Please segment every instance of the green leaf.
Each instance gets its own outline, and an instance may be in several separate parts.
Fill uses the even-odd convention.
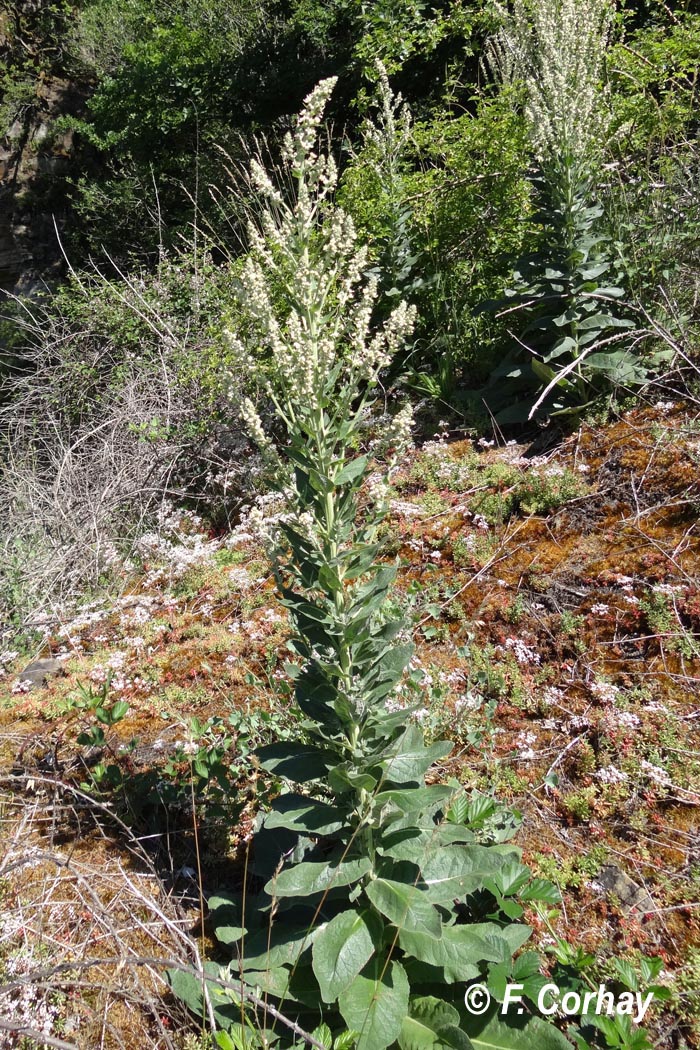
[[[532,932],[532,928],[525,924],[512,923],[500,929],[501,936],[507,941],[511,953],[515,953],[529,938]]]
[[[443,802],[451,796],[453,789],[444,785],[428,785],[430,786],[412,788],[381,791],[373,799],[376,811],[390,803],[404,812],[417,812]]]
[[[328,784],[332,790],[341,794],[360,789],[372,792],[378,783],[376,778],[367,773],[358,773],[350,763],[343,763],[328,771]]]
[[[381,934],[381,925],[371,912],[344,911],[322,927],[313,945],[312,962],[323,1000],[328,1003],[335,1002],[338,997],[349,985],[370,959],[374,951],[375,941]],[[375,927],[373,937],[369,923]]]
[[[242,976],[244,983],[258,994],[272,995],[279,999],[289,999],[297,1002],[300,998],[290,990],[290,971],[289,966],[295,966],[295,972],[299,973],[300,965],[297,961],[301,953],[300,949],[302,941],[300,942],[296,956],[290,959],[287,965],[265,965],[263,953],[255,957],[255,965],[263,968],[258,969],[248,968],[248,959],[245,960],[245,969],[241,976],[237,971],[236,976],[237,980]],[[304,946],[304,950],[310,946],[310,939]]]
[[[441,932],[441,923],[439,914],[430,902],[424,890],[412,885],[383,878],[379,878],[369,882],[365,888],[365,892],[378,911],[391,921],[396,927],[410,931],[420,931],[439,939]]]
[[[110,711],[110,717],[111,725],[123,719],[129,710],[129,706],[128,702],[124,700],[120,700],[113,704]]]
[[[439,824],[430,823],[419,827],[407,827],[391,830],[383,835],[377,844],[378,852],[383,856],[401,861],[414,861],[417,856],[422,856],[442,846],[458,843],[474,843],[474,834],[470,829],[462,826],[445,823]]]
[[[512,955],[508,942],[502,937],[500,928],[495,924],[485,924],[443,927],[441,939],[435,939],[420,931],[400,931],[399,944],[406,955],[441,970],[444,981],[451,982],[472,980],[480,974],[480,965],[484,962],[510,962]]]
[[[236,1023],[231,1026],[227,1031],[222,1031],[216,1032],[214,1037],[219,1050],[249,1050],[250,1042],[250,1031],[243,1026]]]
[[[495,1010],[482,1017],[463,1015],[462,1028],[468,1036],[474,1050],[571,1050],[571,1045],[561,1032],[552,1025],[539,1018],[520,1015],[515,1018],[502,1018]]]
[[[502,894],[506,896],[514,895],[526,885],[531,879],[530,870],[516,860],[510,860],[502,865],[489,884],[496,896]]]
[[[264,928],[258,930],[243,942],[243,968],[249,980],[249,971],[268,972],[287,965],[295,964],[302,953],[309,949],[321,930],[320,925],[309,928],[308,923],[290,922],[288,926],[283,916],[274,921],[271,929]]]
[[[639,991],[639,981],[637,973],[631,963],[626,960],[618,959],[614,959],[614,965],[618,976],[622,983],[630,990],[635,991]]]
[[[387,966],[376,957],[339,997],[340,1011],[348,1027],[358,1033],[356,1050],[383,1050],[398,1039],[404,1019],[408,1012],[409,986],[405,971],[398,962],[390,962]]]
[[[346,465],[335,477],[334,482],[337,487],[341,486],[356,480],[366,471],[368,460],[366,456],[359,456]]]
[[[230,896],[219,897],[212,895],[209,899],[209,911],[211,927],[216,931],[216,940],[225,945],[234,944],[247,934],[247,930],[240,925],[241,915],[240,899]]]
[[[604,261],[589,267],[580,269],[580,276],[586,281],[591,281],[596,279],[601,276],[610,269],[610,262]]]
[[[195,1016],[201,1011],[202,1003],[202,979],[192,974],[174,969],[165,970],[166,978],[173,992]]]
[[[554,360],[567,354],[571,354],[577,356],[579,349],[579,345],[578,341],[570,336],[567,336],[557,341],[548,352],[544,356],[544,360],[547,362]],[[545,372],[541,374],[535,367],[535,358],[531,362],[533,369],[539,378],[547,382],[554,378],[555,373],[553,370],[548,378]]]
[[[561,893],[553,883],[547,880],[539,878],[533,878],[527,884],[519,893],[520,899],[524,901],[539,901],[553,904],[557,904],[561,902]]]
[[[223,925],[215,924],[215,933],[218,941],[225,946],[229,946],[238,942],[246,935],[247,929],[239,926],[229,925]]]
[[[554,370],[546,364],[533,357],[530,363],[532,370],[536,377],[546,384],[547,384],[553,380],[556,374]]]
[[[598,297],[611,298],[616,299],[624,297],[625,293],[623,289],[617,286],[599,286],[596,290],[596,296]]]
[[[459,1029],[459,1014],[457,1010],[442,1000],[428,996],[412,998],[410,1005],[410,1014],[404,1020],[399,1038],[400,1050],[443,1050],[443,1048],[456,1048],[456,1050],[471,1050],[471,1045],[468,1039]]]
[[[477,845],[463,845],[455,844],[428,851],[420,861],[423,878],[427,887],[430,900],[434,903],[448,903],[484,887],[490,878],[498,877],[504,865],[504,857],[491,848]]]
[[[332,753],[310,745],[291,742],[280,742],[258,748],[255,752],[262,768],[278,776],[284,777],[297,783],[305,783],[311,780],[325,778],[334,760]]]
[[[332,887],[351,885],[363,877],[371,868],[370,860],[365,856],[339,864],[337,859],[326,862],[302,862],[282,871],[268,882],[264,890],[272,897],[284,897],[307,896],[324,891]]]
[[[399,680],[410,660],[413,653],[413,645],[400,645],[386,651],[377,662],[376,666],[371,669],[376,683],[367,691],[366,700],[371,703],[375,703],[385,697],[394,687]]]
[[[449,754],[453,749],[454,744],[445,740],[437,741],[429,747],[425,747],[423,743],[423,734],[417,726],[411,726],[407,733],[399,742],[399,749],[390,757],[381,759],[381,767],[386,773],[386,778],[389,782],[401,784],[414,781],[418,781],[435,762]]]
[[[590,315],[582,320],[579,324],[579,330],[582,331],[598,329],[603,331],[609,328],[627,328],[634,327],[634,323],[628,319],[618,318],[603,312]]]
[[[589,370],[604,373],[610,382],[634,384],[644,382],[647,375],[647,369],[628,351],[618,351],[611,353],[591,353],[586,360],[586,366]]]
[[[512,976],[514,981],[520,981],[539,973],[539,969],[542,963],[540,955],[534,951],[529,951],[521,954],[514,963],[512,969]]]
[[[201,1019],[203,1007],[203,980],[201,976],[178,969],[167,969],[164,974],[173,992],[195,1016]],[[212,962],[206,962],[203,968],[206,985],[209,995],[214,1006],[214,1012],[221,1027],[229,1027],[230,1019],[225,1013],[221,1013],[218,1005],[221,1001],[222,992],[218,979],[221,968],[219,964]],[[227,991],[223,1011],[230,1005],[230,997]]]
[[[312,665],[299,675],[295,684],[295,696],[298,704],[304,714],[315,722],[319,723],[327,728],[331,733],[340,730],[340,722],[332,706],[338,694],[337,689],[323,674],[316,666]]]
[[[346,814],[345,810],[303,795],[290,794],[281,796],[274,801],[272,810],[265,816],[264,826],[269,829],[284,828],[308,835],[328,835],[340,829],[343,825]]]

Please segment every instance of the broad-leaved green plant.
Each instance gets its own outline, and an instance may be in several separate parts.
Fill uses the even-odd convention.
[[[278,588],[293,628],[291,664],[300,719],[300,739],[268,745],[257,752],[260,765],[287,784],[253,836],[243,889],[210,899],[214,929],[232,962],[206,983],[217,1022],[243,1040],[254,1013],[260,1040],[287,1045],[354,1046],[361,1050],[498,1047],[543,1049],[569,1046],[556,1030],[536,1017],[501,1018],[495,1007],[482,1017],[469,1017],[464,1004],[465,984],[494,975],[495,998],[511,971],[514,952],[530,937],[520,901],[556,900],[554,886],[531,877],[515,848],[479,833],[479,809],[458,784],[441,783],[434,767],[452,751],[448,740],[426,744],[422,731],[396,697],[412,653],[401,620],[382,612],[396,569],[378,562],[377,527],[383,515],[382,498],[368,489],[368,458],[357,452],[364,417],[381,373],[411,328],[412,311],[401,302],[381,325],[372,324],[377,288],[348,216],[332,203],[336,174],[333,159],[317,149],[318,130],[334,81],[328,79],[311,94],[282,155],[286,179],[273,179],[254,161],[251,174],[264,200],[260,221],[250,230],[250,253],[243,275],[242,294],[257,324],[261,350],[269,356],[267,394],[283,432],[275,444],[288,511],[275,532],[272,553]],[[174,987],[194,1006],[200,1001],[201,984],[173,974]],[[265,448],[272,441],[251,402],[246,411],[251,432]],[[403,410],[396,415],[390,442],[397,454],[410,425]],[[290,200],[281,191],[291,177],[295,188]]]
[[[601,149],[607,126],[606,98],[601,84],[613,10],[610,0],[516,0],[510,13],[503,12],[504,26],[491,43],[487,56],[493,73],[521,101],[531,144],[533,167],[531,180],[538,209],[535,220],[541,230],[537,251],[516,265],[513,286],[499,306],[519,319],[511,352],[493,374],[488,399],[502,422],[539,414],[552,415],[581,411],[606,391],[638,386],[647,380],[648,364],[635,351],[629,330],[635,326],[619,303],[624,298],[600,222],[603,212],[594,189],[601,170]],[[525,409],[511,403],[518,395],[528,402]]]

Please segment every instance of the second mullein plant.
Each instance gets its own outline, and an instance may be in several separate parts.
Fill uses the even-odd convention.
[[[606,53],[614,16],[613,0],[515,0],[509,10],[499,6],[503,26],[487,48],[488,63],[495,79],[507,88],[521,110],[531,149],[529,176],[535,208],[535,250],[516,264],[511,287],[497,306],[520,321],[511,349],[494,373],[486,397],[501,423],[519,421],[536,416],[578,415],[601,398],[642,385],[667,354],[644,357],[639,350],[640,336],[625,304],[624,276],[614,262],[598,187],[602,181],[609,112],[604,82]]]
[[[249,170],[260,201],[259,220],[250,226],[250,253],[242,275],[242,296],[270,377],[264,393],[277,431],[274,443],[252,402],[243,408],[251,435],[277,462],[287,508],[270,547],[279,596],[290,615],[299,740],[262,747],[259,764],[286,785],[252,838],[244,887],[210,900],[212,926],[231,961],[226,967],[210,966],[206,987],[219,1047],[266,1046],[356,1047],[361,1050],[495,1047],[546,1050],[571,1047],[559,1031],[536,1016],[501,1017],[497,995],[515,965],[526,990],[539,988],[538,957],[531,952],[512,960],[532,931],[522,920],[524,902],[559,899],[554,886],[532,877],[515,848],[478,831],[488,798],[473,799],[457,784],[438,783],[432,768],[453,750],[448,740],[427,744],[410,711],[387,703],[401,682],[412,654],[403,622],[382,614],[397,570],[378,561],[377,528],[385,512],[382,493],[368,485],[369,457],[357,452],[380,375],[412,328],[413,310],[400,302],[380,326],[373,325],[378,288],[349,216],[332,202],[337,176],[334,158],[319,148],[319,129],[335,80],[325,80],[309,95],[294,131],[284,142],[281,170],[270,176],[256,160]],[[494,986],[493,1006],[480,1017],[469,1016],[464,1001],[466,987],[475,980]],[[174,973],[173,986],[192,1007],[203,1010],[201,983]],[[410,433],[410,413],[397,412],[388,442],[397,456]]]

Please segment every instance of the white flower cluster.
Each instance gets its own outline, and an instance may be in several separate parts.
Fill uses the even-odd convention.
[[[52,1003],[48,998],[44,990],[35,987],[29,983],[21,985],[11,993],[10,999],[5,1003],[15,1030],[20,1032],[25,1026],[34,1032],[39,1032],[48,1039],[54,1038],[54,1027],[59,1019],[61,1012],[61,1007],[59,1003]],[[20,1044],[13,1041],[8,1043],[3,1040],[0,1045],[9,1048]]]
[[[508,638],[505,642],[505,649],[513,653],[518,663],[523,664],[534,664],[536,665],[540,663],[540,656],[535,649],[528,647],[520,638]]]
[[[536,733],[529,731],[522,731],[515,740],[515,747],[517,751],[517,756],[520,760],[527,761],[531,761],[537,757],[537,752],[535,752],[531,745],[537,742],[537,738]]]
[[[363,135],[366,148],[366,159],[378,176],[379,183],[392,182],[400,178],[401,161],[410,138],[412,118],[411,113],[400,93],[396,94],[392,91],[384,65],[378,59],[375,64],[378,76],[379,113],[375,121],[367,120],[363,127]]]
[[[367,490],[369,495],[373,502],[379,505],[385,505],[388,500],[390,490],[386,478],[377,472],[373,472],[367,480]]]
[[[614,8],[610,0],[537,0],[536,4],[523,0],[515,0],[511,13],[498,4],[503,20],[503,27],[489,45],[488,58],[492,71],[505,84],[522,84],[525,89],[526,118],[534,147],[541,161],[556,159],[565,154],[576,160],[585,161],[601,142],[606,124],[600,83]]]
[[[628,775],[623,771],[613,765],[609,765],[598,770],[595,775],[598,780],[602,783],[612,785],[624,782],[628,780]]]
[[[634,729],[640,726],[641,722],[640,717],[631,712],[621,711],[612,711],[607,713],[606,720],[609,724],[616,724],[624,728]]]
[[[420,518],[424,516],[425,512],[423,508],[406,500],[395,499],[390,501],[389,508],[392,514],[397,517],[411,518],[416,517]]]
[[[151,568],[144,581],[145,587],[160,582],[167,578],[171,581],[182,576],[192,565],[203,562],[211,562],[220,545],[218,541],[209,539],[203,534],[203,522],[191,512],[174,510],[168,503],[160,509],[156,529],[143,534],[136,543],[135,550],[143,560],[161,563]]]
[[[550,706],[552,705],[559,706],[564,698],[564,690],[554,686],[550,686],[544,689],[541,701],[544,706]]]
[[[6,674],[8,667],[12,664],[19,654],[17,651],[9,650],[4,652],[0,653],[0,677],[2,677]]]
[[[264,347],[271,353],[273,378],[265,390],[289,429],[334,405],[339,395],[349,408],[354,396],[364,384],[373,385],[412,329],[416,310],[402,301],[382,326],[373,330],[372,318],[378,291],[377,277],[366,277],[368,262],[367,249],[359,246],[352,218],[330,200],[337,184],[337,170],[333,157],[316,150],[321,120],[337,78],[323,80],[306,99],[293,134],[286,135],[282,152],[286,181],[295,181],[296,191],[290,203],[280,196],[258,160],[251,165],[250,176],[261,197],[262,213],[257,223],[249,226],[250,251],[241,276],[245,308],[257,325]],[[268,444],[264,426],[251,400],[243,403],[242,415],[252,437],[263,450]],[[247,352],[235,332],[226,336],[243,361]],[[408,427],[407,418],[399,414],[404,433]]]
[[[613,704],[619,695],[620,689],[612,683],[598,680],[589,683],[589,689],[593,696],[605,704]]]
[[[108,616],[108,610],[104,608],[92,608],[87,606],[68,622],[60,627],[57,632],[58,636],[67,638],[72,641],[76,635],[83,631],[87,627],[100,622]]]
[[[413,409],[410,404],[406,404],[393,417],[387,431],[386,440],[388,446],[393,450],[389,462],[389,473],[395,468],[400,458],[412,446],[412,429],[414,424]]]
[[[456,714],[460,715],[468,711],[474,711],[479,710],[483,703],[483,699],[481,695],[470,691],[457,698],[455,702],[454,707]]]
[[[646,760],[642,760],[640,765],[641,771],[651,780],[660,785],[668,785],[672,782],[669,774],[662,768],[653,764]]]

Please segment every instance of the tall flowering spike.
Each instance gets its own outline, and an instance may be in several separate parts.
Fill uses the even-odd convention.
[[[504,26],[490,43],[486,54],[495,77],[507,84],[521,84],[526,92],[525,110],[532,143],[539,160],[545,162],[565,153],[579,161],[584,161],[602,139],[607,123],[602,103],[601,80],[613,14],[612,0],[515,0],[511,13],[499,5]]]
[[[374,165],[380,175],[387,169],[393,169],[400,160],[410,137],[412,119],[411,112],[400,93],[395,94],[392,89],[383,63],[378,59],[375,64],[377,73],[377,91],[379,106],[379,111],[375,119],[365,121],[363,128],[365,142],[374,146],[377,155]]]
[[[376,278],[366,277],[367,249],[358,245],[353,220],[331,201],[338,177],[334,159],[317,146],[324,112],[337,79],[330,78],[321,82],[309,95],[292,133],[285,138],[279,178],[271,178],[257,158],[250,163],[250,182],[257,191],[260,211],[249,231],[249,255],[241,273],[242,298],[250,319],[256,322],[259,344],[271,357],[271,378],[268,392],[286,426],[326,430],[327,424],[318,413],[333,411],[339,403],[351,407],[358,397],[364,398],[412,328],[416,311],[402,302],[378,331],[371,324],[378,292]],[[274,187],[285,184],[293,187],[291,198],[284,198]],[[260,439],[260,423],[248,412],[256,440]]]
[[[312,157],[312,149],[316,142],[319,128],[323,119],[325,109],[337,82],[337,77],[331,77],[321,81],[304,100],[303,108],[298,118],[294,134],[286,136],[284,146],[284,161],[305,165]]]

